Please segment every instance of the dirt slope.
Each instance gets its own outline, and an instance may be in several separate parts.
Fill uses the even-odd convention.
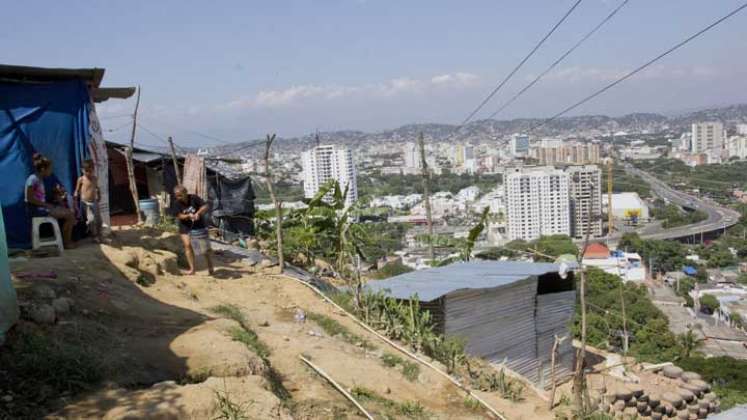
[[[286,277],[270,274],[274,268],[261,270],[241,263],[234,255],[218,255],[218,278],[178,275],[179,245],[176,237],[149,230],[118,231],[113,245],[88,245],[66,253],[64,258],[34,259],[12,265],[12,272],[54,271],[58,279],[15,279],[22,302],[33,304],[39,285],[51,286],[57,295],[70,297],[74,301],[72,313],[58,318],[56,325],[45,330],[62,338],[76,335],[103,356],[107,368],[105,385],[85,395],[57,400],[58,409],[50,418],[211,418],[226,412],[226,399],[249,418],[360,418],[355,408],[324,380],[299,360],[299,354],[307,357],[345,387],[355,390],[363,405],[378,418],[423,418],[456,419],[490,418],[483,410],[465,402],[464,394],[444,378],[422,366],[408,379],[401,364],[390,368],[381,359],[385,355],[403,356],[330,306],[302,284]],[[527,400],[516,404],[492,394],[484,394],[491,404],[512,419],[552,418],[541,401],[527,391]],[[244,330],[266,346],[259,348],[234,340],[231,335]],[[243,324],[214,309],[219,306],[237,308],[246,320]],[[342,326],[344,333],[330,332],[320,324],[326,321]],[[300,309],[308,317],[303,323],[293,318]]]

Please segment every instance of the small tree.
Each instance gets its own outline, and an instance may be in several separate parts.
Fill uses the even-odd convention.
[[[698,338],[691,327],[687,332],[678,336],[678,341],[682,349],[682,356],[686,358],[690,357],[693,351],[701,344],[703,340]]]
[[[702,313],[712,314],[720,308],[720,304],[718,300],[715,296],[708,294],[703,294],[700,298],[700,309]]]

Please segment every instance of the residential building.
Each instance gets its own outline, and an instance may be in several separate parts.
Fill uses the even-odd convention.
[[[703,122],[692,124],[691,139],[691,153],[702,153],[713,150],[719,150],[723,149],[725,141],[725,133],[723,124],[720,122]]]
[[[413,142],[409,142],[404,144],[403,148],[403,152],[404,168],[414,168],[421,169],[421,161],[419,157],[418,149],[417,144]]]
[[[346,205],[350,205],[356,201],[358,197],[357,191],[356,170],[351,152],[347,147],[334,145],[321,145],[302,153],[302,161],[304,173],[304,194],[307,199],[315,196],[321,187],[331,180],[336,180],[342,189],[348,188],[346,200]]]
[[[602,236],[602,218],[601,171],[597,165],[586,165],[584,166],[572,166],[565,169],[569,179],[569,189],[571,224],[571,235],[576,238],[581,238],[585,237],[587,233],[593,237],[598,237]]]
[[[741,135],[739,136],[733,136],[728,139],[727,144],[727,149],[728,157],[731,158],[735,157],[741,160],[747,159],[747,135]]]
[[[736,127],[736,134],[739,136],[747,136],[747,124],[737,124]]]
[[[601,155],[599,143],[587,142],[571,142],[563,143],[556,139],[544,139],[537,147],[533,147],[530,151],[530,157],[537,159],[540,165],[571,164],[579,165],[592,164],[597,164],[601,162]]]
[[[527,168],[511,168],[504,173],[504,181],[506,208],[508,223],[508,236],[510,240],[518,239],[533,240],[543,235],[563,234],[570,235],[570,214],[569,183],[568,174],[552,167],[529,167]]]
[[[525,156],[529,153],[529,139],[528,135],[522,134],[514,134],[511,139],[511,153],[514,157]]]

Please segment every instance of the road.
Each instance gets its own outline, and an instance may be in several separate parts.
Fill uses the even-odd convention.
[[[661,228],[642,232],[640,236],[646,239],[677,239],[692,236],[698,236],[702,233],[717,231],[734,225],[738,222],[740,215],[737,211],[720,206],[712,202],[675,190],[662,181],[651,175],[626,163],[625,168],[627,173],[640,177],[650,185],[653,192],[659,197],[677,205],[702,211],[708,215],[707,219],[697,223],[668,229]],[[621,235],[616,234],[610,239],[617,240]]]

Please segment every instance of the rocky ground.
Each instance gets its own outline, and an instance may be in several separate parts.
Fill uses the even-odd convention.
[[[279,273],[268,261],[249,266],[241,257],[223,249],[218,256],[216,277],[180,275],[180,245],[175,235],[147,229],[118,230],[111,245],[88,244],[65,253],[64,257],[36,258],[11,262],[24,320],[12,332],[8,344],[0,355],[0,418],[210,418],[305,419],[362,417],[355,407],[299,358],[302,354],[353,394],[377,418],[417,418],[458,419],[491,418],[483,409],[441,375],[413,361],[355,323],[300,282]],[[543,401],[527,389],[522,402],[505,401],[496,393],[479,394],[510,419],[554,418]],[[15,357],[11,369],[1,363]]]

